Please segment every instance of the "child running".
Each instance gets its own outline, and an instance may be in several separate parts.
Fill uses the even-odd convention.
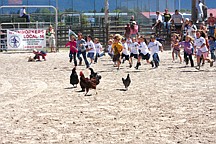
[[[197,37],[195,40],[194,46],[196,55],[197,55],[197,65],[196,69],[200,70],[200,64],[201,60],[200,62],[200,57],[203,56],[203,59],[208,61],[210,63],[210,67],[214,66],[213,65],[213,61],[209,58],[208,57],[208,49],[206,45],[206,41],[204,37],[201,36],[201,31],[197,31],[196,33],[196,37]]]
[[[120,57],[122,53],[123,47],[121,43],[120,44],[121,36],[122,35],[116,34],[114,37],[114,41],[112,45],[112,48],[111,53],[113,51],[114,52],[113,61],[116,62],[117,66],[116,64],[117,68],[118,71],[121,63]]]
[[[70,46],[69,58],[70,58],[69,62],[72,62],[72,57],[74,59],[74,63],[75,67],[77,66],[77,62],[76,57],[78,50],[76,47],[77,43],[76,44],[75,38],[72,34],[70,37],[70,41],[66,43],[65,47]]]
[[[179,39],[180,39],[178,35],[175,34],[173,38],[173,41],[171,43],[171,47],[173,48],[172,55],[173,63],[175,60],[174,56],[176,53],[176,56],[177,54],[180,59],[180,63],[182,63],[182,58],[180,54],[180,46]]]
[[[132,37],[132,42],[130,46],[131,53],[130,54],[130,58],[131,64],[133,64],[132,58],[135,57],[133,58],[138,59],[138,53],[139,55],[138,48],[139,44],[137,42],[135,36],[133,39]],[[130,66],[132,67],[132,65]]]
[[[180,45],[184,47],[184,59],[186,63],[187,66],[189,62],[190,59],[191,67],[194,67],[194,62],[192,57],[193,55],[193,43],[192,45],[193,38],[191,36],[187,35],[185,38],[185,41],[183,41],[179,44],[182,44]]]
[[[129,53],[130,50],[126,42],[126,38],[122,38],[122,42],[121,40],[123,48],[121,59],[123,59],[123,64],[125,60],[128,60],[129,62],[129,66],[131,69],[132,65],[130,61],[130,57],[129,59],[130,55],[130,51]]]
[[[150,62],[152,66],[153,67],[157,68],[159,65],[160,60],[159,57],[158,52],[159,54],[160,48],[162,53],[163,52],[163,48],[162,44],[158,41],[156,40],[155,36],[151,36],[150,39],[150,43],[148,44],[148,48],[150,49],[152,57],[153,57],[153,61]]]
[[[92,64],[94,59],[95,50],[95,46],[92,40],[92,38],[89,34],[87,37],[87,46],[88,46],[87,50],[88,52],[87,57],[91,58],[90,59],[90,64]]]
[[[215,54],[216,44],[215,37],[213,36],[209,36],[209,45],[211,56],[211,60],[212,58],[215,62],[216,59]]]
[[[95,38],[94,41],[94,43],[96,51],[96,55],[94,61],[94,63],[97,63],[98,57],[101,57],[105,54],[100,52],[102,52],[102,47],[101,43],[100,43],[98,38]]]
[[[150,58],[150,53],[146,43],[147,43],[146,38],[145,40],[144,36],[139,36],[138,40],[140,44],[139,47],[139,51],[140,51],[136,67],[135,67],[137,70],[140,65],[141,67],[141,61],[140,63],[141,59],[146,60],[147,63],[150,64],[149,60]]]

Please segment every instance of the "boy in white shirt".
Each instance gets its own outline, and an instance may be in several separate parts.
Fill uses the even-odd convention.
[[[104,54],[102,51],[102,47],[101,43],[100,43],[98,38],[95,38],[94,41],[94,43],[96,51],[96,55],[94,61],[94,63],[97,63],[98,57],[102,57]]]
[[[132,65],[130,59],[130,50],[126,41],[126,38],[122,38],[122,42],[121,40],[123,48],[123,49],[121,57],[122,60],[123,58],[123,64],[125,60],[128,60],[129,62],[129,66],[131,69]]]
[[[87,50],[88,52],[87,57],[91,58],[90,59],[90,63],[93,63],[95,51],[95,46],[92,40],[92,38],[89,34],[89,36],[87,36],[87,46],[88,46]]]
[[[141,59],[146,60],[147,63],[150,64],[149,60],[150,58],[150,53],[146,43],[147,43],[146,38],[145,40],[144,36],[139,36],[138,40],[140,44],[139,47],[139,55],[136,67],[135,67],[137,70],[140,65],[141,67]]]
[[[161,49],[161,53],[163,51],[163,47],[161,43],[160,42],[156,40],[155,36],[151,36],[150,39],[151,40],[149,44],[148,43],[148,47],[151,52],[152,58],[153,56],[153,61],[150,62],[152,65],[153,68],[155,66],[156,69],[159,65],[159,61],[160,62],[159,56],[158,54]]]
[[[132,38],[132,42],[130,46],[130,57],[131,65],[133,63],[132,58],[135,57],[133,58],[138,59],[139,51],[138,53],[138,48],[139,44],[137,43],[136,38]]]

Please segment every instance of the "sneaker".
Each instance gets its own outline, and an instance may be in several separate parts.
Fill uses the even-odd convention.
[[[204,63],[203,62],[201,66],[204,66],[206,64]]]
[[[132,65],[132,64],[130,64],[129,66],[131,69]]]
[[[214,66],[213,65],[213,61],[210,62],[210,67]]]
[[[197,66],[196,69],[199,70],[200,70],[200,66]]]
[[[82,61],[79,61],[79,66],[83,65],[82,64]]]
[[[152,60],[150,63],[152,66],[153,68],[154,66],[154,64]]]

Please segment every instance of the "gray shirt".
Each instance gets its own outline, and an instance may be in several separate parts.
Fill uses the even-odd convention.
[[[175,24],[182,23],[183,16],[180,14],[174,14],[173,13],[172,18]]]
[[[86,50],[86,47],[85,47],[86,46],[86,41],[84,39],[81,39],[81,40],[77,40],[77,48],[78,48],[78,51],[82,51],[82,52]],[[82,45],[81,44],[82,44]],[[81,45],[81,46],[80,46]]]

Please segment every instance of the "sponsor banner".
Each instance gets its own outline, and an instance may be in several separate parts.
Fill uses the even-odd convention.
[[[32,29],[28,30],[14,30],[16,31],[7,30],[7,45],[8,49],[21,49],[25,50],[30,49],[41,49],[45,47],[46,47],[46,30],[38,29]]]

